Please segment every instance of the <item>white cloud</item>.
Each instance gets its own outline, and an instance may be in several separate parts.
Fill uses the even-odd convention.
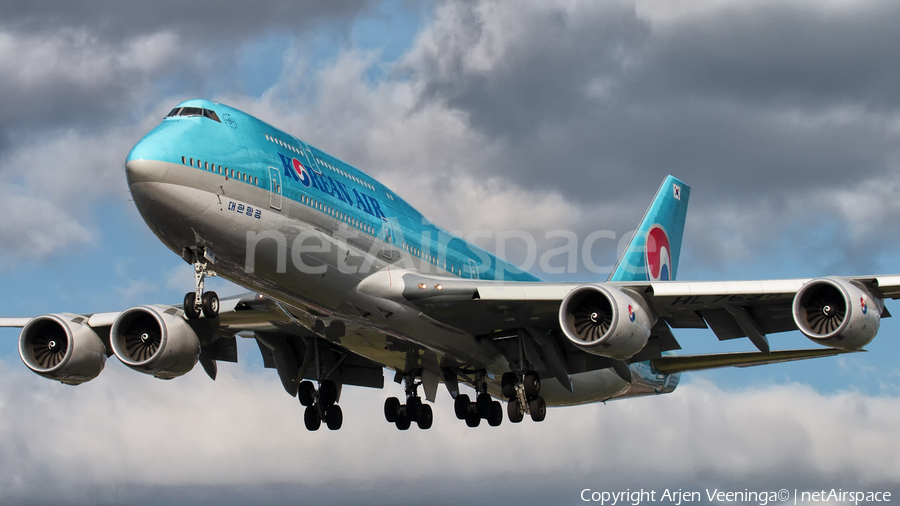
[[[20,195],[16,187],[4,186],[0,188],[0,198],[7,210],[5,218],[0,223],[0,268],[7,270],[15,265],[24,258],[33,259],[42,258],[59,251],[68,251],[82,247],[95,239],[95,233],[76,220],[66,208],[51,201]]]
[[[63,85],[92,89],[113,84],[121,85],[123,80],[139,82],[148,74],[157,71],[171,61],[178,51],[178,39],[173,33],[163,32],[137,36],[120,44],[111,44],[84,30],[66,29],[53,34],[15,34],[8,32],[0,32],[0,81],[7,92],[32,92],[37,89]]]
[[[308,433],[303,427],[301,406],[283,392],[273,370],[253,372],[226,363],[220,369],[219,379],[213,384],[199,369],[185,377],[166,382],[128,371],[113,359],[99,379],[76,388],[67,387],[32,376],[19,363],[0,362],[0,371],[7,386],[0,394],[0,444],[7,449],[0,458],[0,486],[7,497],[48,499],[74,492],[95,494],[112,484],[158,487],[230,486],[240,489],[266,484],[294,484],[308,490],[307,502],[328,491],[321,485],[338,476],[366,478],[362,481],[342,480],[337,497],[364,494],[368,482],[389,488],[417,482],[451,490],[456,497],[468,493],[452,484],[483,480],[494,483],[492,494],[515,493],[518,487],[533,488],[529,481],[539,479],[546,491],[564,501],[581,490],[572,486],[609,487],[617,480],[628,486],[653,487],[707,483],[755,488],[767,483],[800,488],[840,482],[847,488],[900,483],[900,458],[888,442],[900,410],[900,398],[870,397],[855,393],[823,395],[806,386],[792,384],[726,392],[705,381],[684,384],[672,395],[550,410],[546,422],[470,429],[453,417],[450,396],[441,388],[432,430],[400,432],[382,419],[381,400],[401,390],[389,382],[386,392],[347,387],[342,400],[346,422],[340,431]]]

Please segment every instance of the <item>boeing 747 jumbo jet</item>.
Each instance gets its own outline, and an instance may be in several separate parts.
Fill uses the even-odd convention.
[[[406,399],[387,398],[383,416],[401,430],[432,427],[434,402],[442,382],[454,400],[456,416],[471,426],[544,419],[547,406],[562,406],[673,392],[683,371],[733,366],[744,367],[859,351],[875,337],[882,317],[890,316],[882,300],[900,297],[900,275],[729,282],[675,282],[690,188],[672,176],[666,177],[609,279],[575,284],[546,282],[432,224],[394,192],[363,172],[274,127],[231,107],[204,100],[189,100],[175,107],[127,156],[125,170],[133,200],[148,227],[170,249],[195,267],[195,288],[180,305],[145,305],[120,311],[89,314],[56,313],[28,318],[1,318],[0,326],[22,327],[18,351],[27,368],[44,377],[74,386],[97,377],[111,354],[135,371],[165,379],[179,377],[199,364],[215,380],[218,361],[237,362],[236,336],[256,339],[265,366],[276,370],[286,392],[305,406],[305,427],[338,429],[342,426],[341,392],[344,385],[383,388],[385,368],[405,387]],[[671,329],[710,328],[720,340],[748,338],[759,352],[681,356],[669,353],[680,348]],[[771,351],[767,335],[797,329],[819,346],[814,349]],[[203,287],[206,276],[218,275],[253,292],[223,300]],[[475,388],[474,397],[460,392],[460,382]]]

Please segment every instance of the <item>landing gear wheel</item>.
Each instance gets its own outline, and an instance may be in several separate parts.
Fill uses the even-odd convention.
[[[214,318],[218,316],[219,310],[219,299],[217,295],[213,290],[202,294],[202,302],[201,306],[203,315],[207,318]]]
[[[200,314],[200,309],[196,305],[195,299],[196,295],[194,292],[188,292],[184,298],[184,311],[186,316],[190,319],[195,319],[199,318]]]
[[[396,426],[399,430],[404,431],[409,429],[411,424],[409,418],[404,415],[399,415],[395,422]]]
[[[526,396],[530,399],[534,399],[540,395],[541,384],[539,375],[535,371],[531,371],[526,373],[524,377],[524,384],[525,392]]]
[[[395,397],[390,397],[385,400],[384,407],[384,411],[385,419],[390,423],[394,423],[398,420],[401,405],[399,399]]]
[[[421,416],[417,422],[418,426],[421,430],[426,430],[432,427],[433,421],[433,412],[431,406],[427,404],[424,404],[421,406],[422,412]]]
[[[325,416],[325,422],[328,429],[333,431],[341,428],[343,419],[342,410],[339,405],[333,405],[326,409]]]
[[[420,397],[415,396],[411,396],[407,398],[406,409],[406,415],[411,422],[418,422],[421,418],[423,414],[423,405]]]
[[[466,394],[461,394],[456,397],[454,404],[454,408],[456,416],[459,420],[463,420],[467,418],[468,414],[468,409],[470,402],[470,397]]]
[[[522,411],[517,398],[513,398],[508,402],[507,409],[507,416],[511,423],[520,423],[524,418],[524,412]]]
[[[507,372],[502,375],[501,382],[502,395],[507,399],[512,398],[516,395],[515,386],[518,382],[515,374],[511,372]]]
[[[532,420],[535,422],[540,422],[544,420],[546,415],[546,404],[542,396],[529,401],[529,408]]]
[[[490,415],[487,419],[490,426],[496,427],[502,424],[503,418],[503,409],[501,403],[498,401],[493,401],[491,404],[491,410]]]
[[[315,387],[310,381],[303,381],[299,384],[297,397],[302,406],[310,406],[314,403],[314,399]]]
[[[337,399],[337,387],[333,380],[325,380],[319,384],[319,398],[322,405],[328,407],[334,404]]]
[[[486,393],[480,393],[476,398],[476,411],[479,417],[486,419],[490,416],[492,407],[492,399],[490,395]]]
[[[476,414],[478,413],[469,413],[467,417],[465,418],[467,426],[473,428],[478,427],[482,418]]]
[[[304,420],[306,428],[310,431],[315,431],[319,429],[321,425],[321,421],[318,415],[316,406],[311,405],[306,408],[304,415]]]

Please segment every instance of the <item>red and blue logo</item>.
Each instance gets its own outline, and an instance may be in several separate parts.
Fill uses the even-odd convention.
[[[308,174],[305,168],[300,161],[295,158],[291,160],[292,166],[298,177],[298,181],[306,187],[310,187],[311,183],[311,179]]]
[[[645,247],[645,262],[648,281],[667,281],[672,279],[672,268],[671,249],[668,236],[664,229],[658,224],[654,224],[648,232]]]
[[[629,320],[632,322],[636,321],[635,320],[635,313],[632,305],[628,305],[628,312]]]
[[[860,299],[860,303],[863,315],[867,314],[867,305],[865,300],[862,296]]]
[[[357,189],[351,188],[312,167],[304,166],[297,158],[289,158],[282,154],[278,153],[283,165],[284,176],[301,183],[304,187],[313,188],[345,202],[351,206],[355,204],[357,208],[377,218],[386,218],[378,200]]]

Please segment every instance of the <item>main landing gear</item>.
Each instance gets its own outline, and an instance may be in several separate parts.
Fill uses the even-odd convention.
[[[184,311],[186,316],[190,319],[194,319],[199,318],[201,311],[204,316],[208,318],[214,318],[218,316],[219,308],[219,299],[217,295],[214,291],[204,292],[204,281],[206,277],[212,277],[217,276],[215,272],[209,268],[209,262],[214,261],[214,257],[213,253],[205,248],[201,248],[202,252],[196,249],[192,250],[193,262],[195,273],[195,291],[186,293],[184,300]]]
[[[546,402],[540,395],[541,384],[539,375],[533,371],[527,371],[521,378],[518,374],[511,372],[505,373],[501,379],[501,385],[503,396],[509,399],[507,407],[507,414],[510,421],[517,424],[523,420],[525,414],[529,414],[534,422],[544,421],[546,414]]]
[[[414,421],[420,429],[425,430],[431,428],[433,421],[433,411],[429,404],[423,403],[417,392],[418,387],[422,383],[415,380],[415,373],[404,375],[404,381],[406,393],[406,403],[402,405],[397,397],[391,397],[385,400],[384,407],[385,419],[390,423],[394,423],[399,430],[408,430]]]
[[[473,403],[467,394],[461,394],[457,396],[454,402],[454,408],[457,418],[466,422],[467,426],[474,428],[479,426],[482,419],[487,420],[488,424],[493,427],[501,425],[503,418],[503,409],[501,403],[493,399],[487,392],[487,384],[483,379],[483,375],[479,375],[479,377],[476,381],[476,399]]]
[[[311,381],[304,381],[300,383],[297,396],[301,405],[305,406],[304,421],[306,428],[310,431],[317,431],[324,421],[329,430],[338,430],[342,425],[343,417],[341,407],[336,404],[337,398],[337,387],[333,380],[320,381],[318,390]]]

